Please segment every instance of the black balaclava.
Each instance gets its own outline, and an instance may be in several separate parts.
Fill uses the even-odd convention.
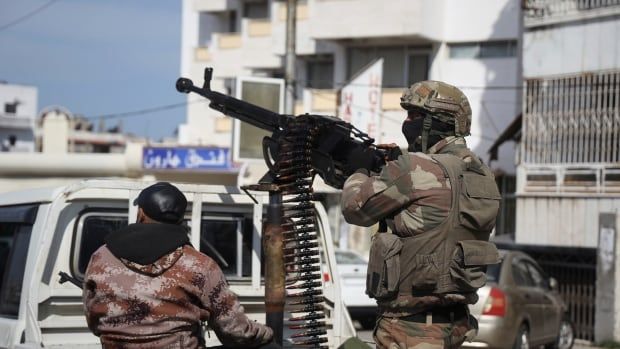
[[[416,117],[412,119],[407,119],[403,122],[402,127],[402,132],[406,139],[409,146],[408,149],[411,152],[415,152],[422,151],[421,138],[423,130],[423,125],[424,117]]]
[[[430,126],[427,144],[427,149],[423,149],[422,141],[422,137],[424,129],[424,121],[427,115],[421,114],[412,114],[402,123],[402,132],[408,143],[408,152],[427,152],[430,147],[447,136],[454,135],[454,126],[440,121],[436,119],[432,119]]]

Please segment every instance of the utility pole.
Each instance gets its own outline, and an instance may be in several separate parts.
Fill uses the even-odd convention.
[[[286,95],[285,98],[285,113],[291,115],[294,113],[295,96],[295,70],[296,52],[295,54],[296,46],[296,16],[297,0],[287,0],[287,10],[286,33],[286,46],[285,69]]]

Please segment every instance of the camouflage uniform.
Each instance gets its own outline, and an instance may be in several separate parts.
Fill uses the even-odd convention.
[[[379,175],[371,177],[363,170],[351,175],[346,181],[343,189],[341,206],[344,216],[349,223],[362,226],[369,226],[386,217],[390,217],[386,221],[393,233],[401,237],[409,237],[422,234],[440,225],[449,216],[452,199],[452,190],[450,181],[439,164],[429,154],[451,154],[460,158],[465,162],[471,162],[473,156],[462,137],[451,136],[443,139],[428,149],[427,154],[419,152],[402,154],[397,160],[388,162]],[[423,313],[439,306],[449,306],[457,304],[474,304],[478,298],[476,292],[460,294],[430,294],[422,296],[399,294],[395,299],[378,301],[380,315],[375,330],[374,336],[378,348],[403,349],[420,348],[456,348],[465,341],[465,334],[475,326],[475,319],[466,317],[453,323],[434,323],[430,324],[405,321],[399,318],[411,315]]]
[[[249,320],[245,315],[236,295],[230,290],[222,272],[213,260],[188,245],[184,245],[165,255],[152,264],[143,265],[115,257],[107,246],[102,246],[93,255],[86,272],[83,298],[88,326],[100,338],[104,348],[203,348],[204,344],[200,323],[205,320],[214,329],[221,342],[226,346],[247,348],[269,342],[272,337],[272,329]]]

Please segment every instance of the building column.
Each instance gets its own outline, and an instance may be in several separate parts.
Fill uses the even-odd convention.
[[[599,231],[597,255],[596,303],[595,306],[595,342],[600,342],[610,340],[620,341],[620,324],[616,315],[620,309],[620,302],[616,302],[620,294],[620,287],[617,286],[620,281],[620,259],[618,254],[620,250],[620,239],[617,238],[618,219],[620,215],[616,213],[599,213]]]

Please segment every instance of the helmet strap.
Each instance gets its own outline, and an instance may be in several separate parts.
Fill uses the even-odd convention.
[[[427,152],[428,143],[430,131],[432,124],[432,117],[428,114],[426,114],[424,118],[423,124],[423,128],[422,132],[421,139],[422,152],[425,153]]]

